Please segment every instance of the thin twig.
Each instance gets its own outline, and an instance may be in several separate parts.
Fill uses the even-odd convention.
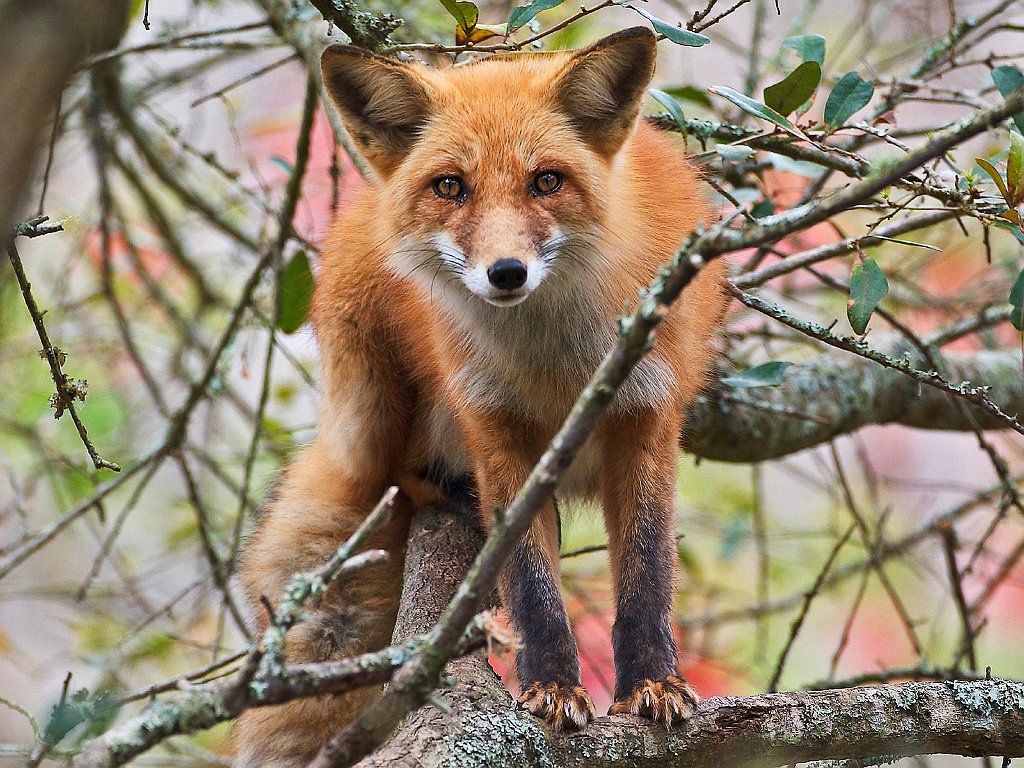
[[[833,547],[810,589],[805,593],[804,600],[799,613],[792,623],[789,635],[777,661],[775,669],[766,689],[771,692],[776,691],[789,653],[798,635],[813,601],[819,595],[833,564],[840,551],[856,529],[856,524],[852,524]]]
[[[87,386],[83,380],[73,382],[62,370],[65,360],[65,353],[51,343],[43,321],[43,314],[39,309],[32,292],[20,255],[12,237],[5,245],[26,306],[31,317],[42,347],[41,354],[47,361],[56,390],[51,402],[55,410],[55,418],[59,418],[65,411],[69,413],[92,462],[95,469],[109,469],[119,473],[122,467],[101,457],[88,436],[87,430],[78,413],[74,403],[75,399],[85,400]]]

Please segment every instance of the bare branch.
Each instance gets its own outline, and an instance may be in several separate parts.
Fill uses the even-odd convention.
[[[87,430],[74,404],[75,399],[85,401],[88,383],[80,379],[74,381],[63,372],[65,353],[51,343],[42,318],[43,313],[38,308],[18,250],[12,237],[7,243],[6,248],[25,303],[34,325],[42,347],[39,355],[47,361],[55,387],[55,393],[51,399],[55,418],[60,418],[65,411],[69,413],[93,464],[96,469],[108,469],[119,472],[120,466],[101,457],[87,434]]]
[[[913,378],[854,354],[840,352],[823,354],[807,362],[789,366],[780,386],[751,389],[739,399],[724,385],[714,386],[690,412],[684,432],[684,448],[698,456],[719,461],[757,462],[776,458],[819,445],[837,436],[850,433],[869,424],[895,423],[922,429],[971,431],[972,425],[956,408],[950,408],[948,396],[938,389],[919,386]],[[1024,383],[1021,378],[1021,356],[1015,351],[986,351],[975,353],[948,353],[943,357],[948,375],[959,381],[986,382],[988,398],[1007,413],[1024,413]],[[893,349],[891,340],[878,342],[892,357],[920,365],[920,355],[905,344]],[[985,428],[1007,428],[1006,423],[974,411]]]

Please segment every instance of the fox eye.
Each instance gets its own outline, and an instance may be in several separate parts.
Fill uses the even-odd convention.
[[[442,199],[453,200],[458,200],[464,196],[464,183],[458,176],[442,176],[433,180],[432,184],[432,188],[435,194]]]
[[[559,173],[552,171],[541,171],[534,178],[531,187],[531,191],[536,195],[547,195],[556,192],[562,185],[562,177]]]

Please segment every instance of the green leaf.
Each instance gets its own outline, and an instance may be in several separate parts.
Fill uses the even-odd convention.
[[[851,274],[850,285],[850,298],[847,305],[847,315],[853,330],[859,335],[864,333],[872,314],[882,299],[887,295],[889,287],[886,277],[873,259],[862,254],[858,254]]]
[[[750,114],[773,123],[795,136],[804,140],[809,140],[791,121],[771,108],[731,88],[723,86],[713,86],[708,88],[709,92],[722,96],[744,111]]]
[[[764,101],[766,105],[782,115],[788,115],[795,111],[811,98],[821,80],[822,73],[820,64],[815,61],[805,61],[781,81],[764,89]]]
[[[724,527],[720,544],[719,559],[725,561],[731,560],[737,554],[748,535],[749,525],[749,514],[745,512],[737,512]]]
[[[1024,85],[1024,74],[1016,66],[1006,65],[993,69],[991,75],[994,83],[1002,96],[1006,98]],[[1024,134],[1024,111],[1013,116],[1013,120],[1018,130]]]
[[[692,85],[687,85],[683,86],[664,88],[664,92],[668,94],[677,100],[690,101],[706,107],[711,107],[711,102],[706,92]]]
[[[1010,131],[1010,149],[1007,162],[1006,180],[1010,198],[1006,203],[1013,209],[1024,200],[1024,136],[1012,131]]]
[[[269,158],[271,162],[283,169],[286,174],[291,175],[293,168],[291,164],[286,160],[280,156],[274,155]]]
[[[796,51],[803,61],[812,61],[817,62],[819,66],[823,66],[825,51],[825,39],[821,35],[815,34],[807,34],[789,37],[782,43],[782,47]]]
[[[459,27],[461,27],[467,34],[471,32],[475,26],[478,19],[479,13],[477,6],[473,2],[469,2],[450,0],[438,0],[441,4],[456,21]]]
[[[842,77],[833,88],[826,102],[824,110],[824,121],[832,126],[841,126],[854,114],[869,103],[874,93],[874,87],[872,83],[863,79],[855,72],[849,72]]]
[[[526,24],[542,11],[554,8],[562,4],[565,0],[535,0],[524,6],[520,6],[513,9],[508,22],[508,29],[510,32]]]
[[[1009,302],[1012,306],[1013,310],[1010,318],[1011,322],[1018,331],[1024,330],[1024,268],[1018,275],[1011,289],[1009,296]]]
[[[278,288],[278,299],[280,307],[279,328],[286,333],[295,333],[307,320],[313,293],[314,281],[307,254],[303,251],[298,251],[283,269]]]
[[[992,180],[995,184],[1003,198],[1008,202],[1010,197],[1006,184],[998,170],[991,162],[983,158],[976,158],[976,162]]]
[[[485,41],[494,37],[503,37],[507,35],[507,29],[505,24],[495,25],[487,25],[478,23],[468,32],[460,26],[456,26],[456,32],[455,36],[457,45],[476,44]]]
[[[763,218],[775,214],[775,206],[772,200],[766,198],[763,199],[754,206],[751,211],[751,215],[755,218]]]
[[[678,103],[672,96],[665,92],[651,87],[648,92],[653,99],[668,112],[677,125],[682,126],[685,120],[682,110]]]
[[[990,225],[1008,232],[1013,235],[1020,244],[1024,245],[1024,231],[1022,231],[1020,226],[1016,226],[1008,221],[1002,220],[994,220]]]
[[[755,150],[749,146],[743,145],[717,145],[715,150],[723,159],[736,162],[746,160],[755,154]]]
[[[793,364],[786,361],[773,361],[755,367],[728,377],[723,378],[721,382],[735,388],[751,388],[769,386],[779,386],[782,382],[784,371]]]
[[[72,696],[65,701],[54,705],[44,730],[44,740],[48,743],[54,744],[59,743],[69,732],[88,720],[88,708]]]
[[[710,38],[700,34],[692,32],[684,28],[675,26],[653,16],[640,8],[627,6],[650,21],[656,32],[675,43],[691,47],[700,47],[710,42]]]
[[[74,742],[82,742],[85,738],[98,735],[108,728],[118,711],[118,706],[109,700],[108,693],[104,691],[91,697],[86,689],[80,689],[54,705],[43,734],[43,740],[50,744],[57,744],[84,722],[88,726],[78,734]]]

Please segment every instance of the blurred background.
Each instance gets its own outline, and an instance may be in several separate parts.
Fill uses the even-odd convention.
[[[66,355],[65,373],[89,384],[78,410],[99,455],[122,466],[120,474],[94,467],[70,418],[54,419],[50,372],[9,262],[0,265],[0,759],[22,764],[61,695],[137,708],[155,687],[218,663],[202,680],[228,670],[247,641],[241,593],[230,575],[255,511],[288,456],[313,435],[319,400],[317,347],[302,310],[321,237],[333,216],[365,182],[335,139],[322,104],[316,110],[292,238],[266,280],[249,280],[276,231],[276,216],[295,165],[308,73],[305,63],[271,31],[259,6],[250,2],[155,0],[137,6],[119,51],[88,64],[63,96],[29,207],[62,222],[64,231],[18,243],[51,339]],[[1024,679],[1024,512],[1013,500],[1024,470],[1024,442],[1013,431],[939,432],[880,424],[778,460],[736,464],[680,456],[678,633],[683,671],[703,696],[900,679],[986,675]],[[782,40],[809,32],[825,37],[824,83],[854,69],[881,93],[914,68],[957,22],[996,8],[992,0],[800,2],[754,0],[706,30],[713,42],[699,49],[662,42],[656,86],[676,97],[687,117],[755,123],[705,89],[725,85],[756,96],[801,60]],[[911,236],[935,249],[886,243],[871,250],[892,286],[883,306],[904,329],[927,335],[1004,305],[1022,258],[1014,233],[951,220]],[[992,98],[991,67],[1020,61],[1024,8],[1009,2],[963,49],[929,73],[928,88],[903,99],[884,121],[902,141],[914,142]],[[580,648],[584,680],[602,713],[610,702],[612,602],[599,513],[573,506],[563,526],[563,586]],[[735,303],[721,342],[725,374],[770,361],[806,362],[825,348]],[[845,255],[818,265],[826,281],[799,271],[772,280],[760,291],[803,317],[851,336],[843,289],[854,257]],[[785,158],[740,172],[718,157],[704,160],[707,174],[740,204],[793,205],[814,184],[817,171]],[[398,41],[452,44],[454,24],[439,2],[362,3],[404,18]],[[228,726],[172,740],[137,762],[164,765],[228,764]],[[605,7],[542,39],[544,48],[576,46],[646,20],[629,8]],[[777,244],[783,255],[834,242],[880,214],[857,210]],[[1020,346],[1021,336],[1008,323],[992,321],[944,347],[963,353]],[[975,156],[1005,161],[1006,136],[992,133],[961,148],[936,175],[973,167]],[[674,25],[706,4],[667,1],[644,3],[642,9]],[[117,714],[100,705],[98,721],[72,727],[48,759],[57,758]],[[327,43],[328,27],[310,5],[291,10],[295,27]],[[480,2],[481,23],[502,23],[515,3]],[[537,32],[580,10],[570,3],[538,15]],[[901,329],[876,315],[868,342]],[[863,151],[871,159],[897,151],[879,141]],[[737,273],[752,266],[753,253],[730,257]],[[802,119],[821,119],[822,95]],[[916,764],[962,764],[968,759],[916,760]],[[415,52],[439,66],[446,54]],[[712,192],[726,215],[735,204]],[[509,658],[492,661],[507,678]],[[689,152],[707,153],[691,136]]]

